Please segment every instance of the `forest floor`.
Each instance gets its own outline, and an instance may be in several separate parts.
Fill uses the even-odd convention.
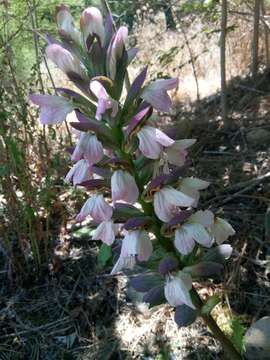
[[[50,272],[40,282],[34,281],[18,288],[8,286],[6,269],[0,269],[1,286],[0,299],[0,359],[40,359],[44,360],[77,359],[95,359],[99,360],[120,359],[143,359],[147,360],[178,359],[222,359],[220,345],[215,341],[206,327],[199,320],[189,328],[178,329],[174,322],[172,309],[166,305],[149,310],[131,293],[125,276],[108,277],[109,267],[101,270],[96,264],[98,245],[90,241],[91,227],[75,228],[72,218],[65,233],[60,237]],[[169,125],[177,125],[181,138],[191,137],[198,139],[190,154],[194,164],[191,173],[212,183],[209,189],[202,194],[201,203],[203,208],[214,208],[231,222],[237,233],[230,242],[235,250],[222,284],[206,283],[200,290],[201,296],[216,293],[222,295],[223,302],[214,312],[214,316],[223,329],[229,328],[230,314],[238,315],[244,327],[270,312],[270,243],[270,215],[266,215],[270,197],[270,121],[269,73],[259,75],[256,87],[252,87],[249,79],[233,79],[229,87],[229,126],[224,126],[218,114],[219,106],[219,93],[204,99],[200,102],[187,105],[178,103],[174,114],[166,120]]]

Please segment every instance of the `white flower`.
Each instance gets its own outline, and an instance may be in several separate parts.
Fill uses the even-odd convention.
[[[191,290],[192,286],[192,279],[190,275],[183,272],[179,271],[175,277],[168,277],[164,290],[165,296],[167,300],[171,306],[176,307],[184,304],[194,309],[195,309],[195,306],[193,305],[189,291]]]
[[[89,164],[93,164],[97,163],[102,159],[104,154],[103,149],[102,143],[97,139],[96,135],[91,134],[87,132],[82,132],[80,136],[79,140],[73,153],[71,157],[71,160],[76,161],[80,160],[82,157],[88,160]]]
[[[196,207],[198,203],[200,196],[199,190],[202,190],[207,188],[210,184],[209,182],[192,177],[188,177],[190,178],[186,178],[182,179],[180,185],[179,190],[187,195],[191,197],[195,200],[193,206]]]
[[[82,159],[76,163],[69,171],[65,178],[66,183],[67,182],[72,182],[74,186],[75,185],[81,184],[81,183],[89,180],[92,179],[92,174],[90,171],[88,160]]]
[[[157,216],[161,221],[168,222],[174,217],[176,211],[178,206],[184,207],[188,207],[193,205],[194,199],[177,190],[170,186],[165,186],[154,194],[154,209]]]
[[[100,223],[98,227],[96,229],[92,237],[92,240],[100,240],[106,244],[111,246],[115,239],[115,235],[117,234],[118,230],[118,225],[116,225],[110,220],[106,221],[104,221]]]
[[[135,181],[133,177],[126,171],[120,170],[116,170],[113,174],[111,178],[111,183],[112,199],[114,203],[117,201],[124,201],[132,204],[136,202],[137,200],[139,195],[139,191]]]
[[[104,221],[107,221],[111,219],[113,212],[112,208],[111,207],[105,200],[103,196],[99,194],[95,194],[87,200],[81,209],[78,215],[77,216],[76,220],[81,222],[82,221],[89,215],[92,217],[95,222],[100,223]]]
[[[213,223],[214,219],[214,215],[211,211],[205,210],[207,211],[199,211],[191,216],[190,217],[187,222],[178,229],[176,229],[175,234],[174,244],[176,248],[182,255],[186,255],[190,253],[193,249],[195,245],[195,241],[202,246],[209,247],[212,245],[213,241],[212,237],[206,229],[210,227]]]
[[[186,149],[194,144],[197,141],[194,139],[183,139],[179,140],[176,140],[171,146],[167,147],[165,151],[167,155],[168,161],[171,164],[178,166],[184,166],[187,154],[187,153]]]
[[[210,231],[213,236],[218,244],[221,244],[227,240],[229,236],[231,236],[235,234],[235,231],[231,225],[226,221],[225,220],[218,217],[216,217],[213,224],[210,228]]]
[[[135,265],[137,259],[140,261],[147,261],[150,257],[153,251],[152,243],[149,236],[147,232],[143,230],[132,230],[127,232],[123,240],[121,250],[120,256],[113,269],[112,270],[111,274],[114,274],[122,270],[121,269],[126,267],[131,268]]]
[[[163,147],[167,147],[172,145],[175,141],[173,140],[160,130],[154,127],[150,126],[143,126],[137,134],[137,135],[139,139],[139,148],[145,157],[152,159],[158,159],[163,148]]]

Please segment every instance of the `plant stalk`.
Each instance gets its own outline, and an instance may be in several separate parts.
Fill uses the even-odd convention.
[[[228,360],[242,360],[243,358],[242,356],[237,350],[234,346],[232,342],[228,339],[224,333],[217,324],[213,317],[209,314],[202,314],[201,309],[204,304],[196,290],[194,288],[192,289],[193,299],[194,303],[199,311],[201,317],[204,321],[211,331],[213,335],[221,344],[223,348],[225,355]]]

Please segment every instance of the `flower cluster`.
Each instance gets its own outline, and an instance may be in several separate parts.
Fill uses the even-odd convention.
[[[215,216],[210,210],[198,210],[200,192],[209,186],[208,182],[194,177],[186,176],[190,163],[187,159],[187,149],[195,143],[195,139],[176,139],[157,128],[152,117],[153,111],[168,112],[173,104],[167,92],[178,87],[178,79],[158,79],[146,84],[147,68],[141,71],[130,86],[125,97],[123,89],[128,66],[136,55],[137,49],[127,47],[128,30],[124,25],[114,32],[111,14],[104,20],[100,10],[91,6],[82,12],[80,20],[80,31],[76,28],[68,8],[62,4],[55,13],[61,41],[47,36],[46,56],[73,82],[78,91],[59,87],[56,95],[30,95],[31,102],[40,106],[40,120],[42,124],[51,125],[63,123],[70,112],[74,111],[78,121],[70,122],[70,126],[79,131],[79,137],[71,156],[74,164],[64,179],[76,186],[84,186],[90,196],[77,215],[78,223],[89,217],[97,224],[92,240],[100,240],[107,245],[122,244],[111,273],[115,274],[126,268],[132,269],[139,264],[144,274],[132,279],[131,283],[134,288],[145,293],[145,301],[153,306],[167,301],[171,306],[176,307],[175,318],[178,325],[187,325],[197,317],[192,297],[192,282],[202,277],[215,277],[220,275],[225,261],[231,255],[231,246],[223,244],[234,231],[227,221]]]

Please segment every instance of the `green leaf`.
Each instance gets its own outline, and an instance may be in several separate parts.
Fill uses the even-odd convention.
[[[202,314],[205,315],[209,315],[215,306],[220,302],[220,298],[216,295],[212,295],[214,296],[209,297],[206,303],[202,306],[201,311]]]
[[[231,327],[232,331],[231,340],[235,346],[238,351],[242,353],[244,350],[244,336],[246,329],[241,323],[239,318],[236,317],[231,320]]]
[[[112,252],[111,247],[103,243],[101,247],[100,248],[99,253],[97,258],[98,264],[98,265],[100,268],[104,268],[107,263],[111,258],[112,256]]]

